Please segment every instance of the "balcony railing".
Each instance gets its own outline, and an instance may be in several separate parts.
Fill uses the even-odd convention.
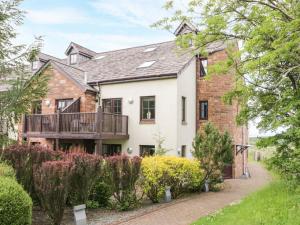
[[[120,137],[128,137],[128,116],[122,115],[99,112],[92,112],[90,113],[68,113],[46,114],[42,114],[26,115],[24,119],[23,130],[24,136],[56,138],[69,138],[92,139],[99,139],[101,138],[106,139]]]

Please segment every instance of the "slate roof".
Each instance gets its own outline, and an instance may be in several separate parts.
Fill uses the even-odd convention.
[[[66,50],[65,52],[66,56],[72,47],[76,49],[79,52],[84,53],[88,55],[93,56],[97,54],[97,53],[93,51],[78,44],[73,42],[72,41]]]
[[[155,79],[161,77],[176,77],[190,60],[194,57],[190,51],[186,52],[177,47],[175,41],[166,42],[130,48],[99,53],[89,50],[93,55],[93,59],[71,66],[67,64],[67,59],[59,59],[55,57],[49,57],[49,60],[52,61],[57,68],[64,72],[79,84],[86,90],[94,90],[91,86],[85,83],[85,71],[87,75],[87,80],[89,84],[103,83],[108,82],[121,82],[138,79]],[[227,44],[223,42],[215,42],[208,46],[207,49],[208,53],[222,50],[226,48]],[[150,61],[155,61],[154,65],[144,68],[138,68],[141,64]],[[88,49],[74,43],[70,43],[68,50],[72,46],[78,48],[82,48],[86,52]],[[153,51],[145,52],[145,49],[155,48]]]

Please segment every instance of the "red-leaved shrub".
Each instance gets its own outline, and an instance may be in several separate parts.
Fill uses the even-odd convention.
[[[34,170],[34,181],[35,189],[36,193],[39,198],[41,205],[51,219],[54,225],[60,225],[62,220],[65,206],[69,188],[69,184],[70,178],[72,174],[72,163],[69,161],[49,161],[42,163],[42,166]]]
[[[105,164],[107,175],[107,182],[110,186],[117,204],[118,209],[123,210],[127,210],[136,206],[138,202],[138,199],[136,191],[136,184],[139,177],[142,159],[139,157],[135,157],[131,158],[125,155],[119,155],[106,158],[106,164]]]
[[[85,153],[71,153],[66,155],[67,159],[73,162],[72,175],[70,179],[70,185],[71,187],[69,195],[69,200],[72,205],[86,204],[91,190],[99,175],[100,177],[102,157]]]
[[[38,145],[34,146],[22,145],[13,145],[8,147],[2,151],[2,156],[4,160],[8,162],[12,165],[16,172],[16,177],[19,183],[21,183],[26,191],[33,197],[34,192],[34,188],[33,173],[34,168],[41,166],[42,162],[57,160],[64,158],[64,153],[59,151],[54,151],[49,148]]]

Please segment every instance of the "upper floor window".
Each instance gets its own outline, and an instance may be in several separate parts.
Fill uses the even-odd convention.
[[[32,104],[32,114],[41,114],[42,112],[42,101],[34,101]]]
[[[199,63],[200,78],[201,77],[203,77],[207,75],[208,60],[206,59],[200,58]]]
[[[199,105],[201,106],[199,106],[200,110],[200,120],[207,120],[208,118],[208,101],[200,101]]]
[[[141,97],[141,108],[140,117],[141,121],[154,121],[155,119],[155,97],[153,96],[149,96],[147,97]]]
[[[32,64],[32,70],[34,70],[38,69],[39,61],[33,61]]]
[[[116,98],[112,99],[103,99],[102,102],[103,107],[103,111],[107,113],[120,114],[122,114],[122,99],[120,98]]]
[[[56,106],[58,110],[63,109],[68,106],[73,102],[73,99],[71,98],[69,99],[60,99],[56,100]]]
[[[186,122],[186,97],[182,97],[182,121],[183,123]]]
[[[77,54],[71,54],[70,57],[70,64],[76,64],[77,62]]]

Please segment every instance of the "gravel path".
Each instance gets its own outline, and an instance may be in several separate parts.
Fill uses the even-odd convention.
[[[154,225],[186,225],[191,223],[201,217],[214,212],[228,205],[240,201],[243,197],[267,184],[271,179],[271,177],[265,169],[260,165],[256,163],[249,163],[249,169],[251,173],[251,179],[233,179],[225,181],[225,189],[219,192],[213,192],[197,194],[192,194],[173,201],[169,203],[151,204],[149,201],[144,203],[141,208],[132,211],[124,212],[119,212],[112,210],[106,210],[100,209],[87,211],[88,225],[105,225],[110,224],[117,225]],[[44,213],[37,209],[33,211],[33,225],[46,225],[50,224]],[[72,209],[67,209],[64,216],[63,225],[74,225],[73,218]]]

